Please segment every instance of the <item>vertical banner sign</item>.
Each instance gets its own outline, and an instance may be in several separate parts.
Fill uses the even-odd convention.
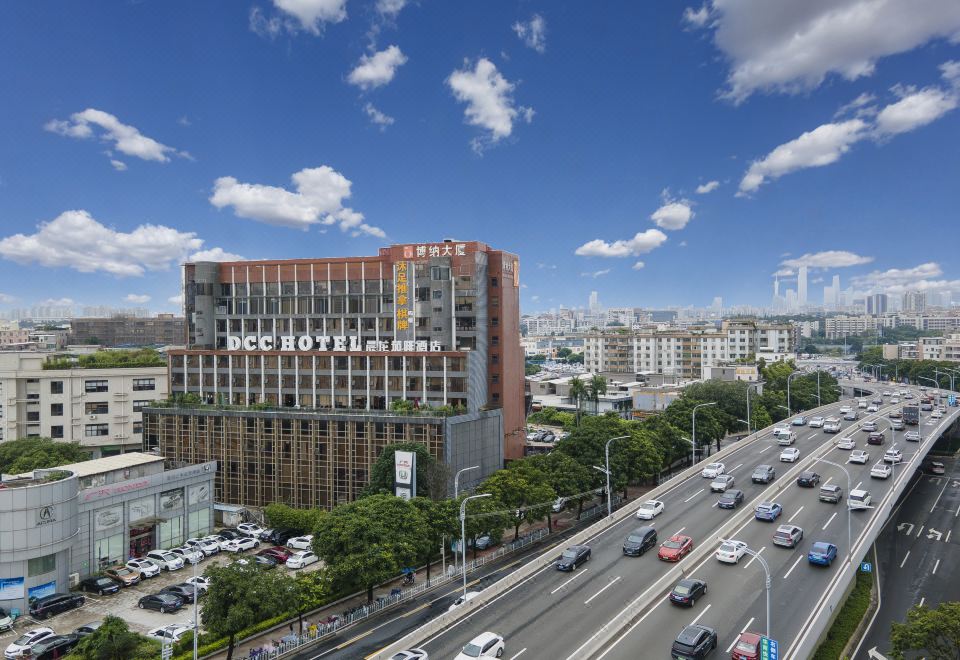
[[[410,320],[414,291],[410,290],[408,261],[400,261],[395,264],[395,305],[396,315],[395,321],[396,337],[403,339],[412,337]]]
[[[404,499],[409,499],[415,496],[416,492],[416,456],[415,452],[402,451],[395,451],[395,495]]]

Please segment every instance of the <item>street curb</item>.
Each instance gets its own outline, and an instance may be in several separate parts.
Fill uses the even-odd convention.
[[[851,658],[853,653],[859,645],[870,624],[873,615],[877,610],[879,606],[879,587],[878,582],[879,576],[878,572],[874,572],[871,578],[871,583],[870,602],[862,617],[860,622],[841,652],[840,659],[846,659]]]

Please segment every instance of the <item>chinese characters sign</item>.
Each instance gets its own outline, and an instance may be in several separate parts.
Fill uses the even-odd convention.
[[[402,261],[395,263],[395,297],[396,319],[396,327],[397,331],[405,331],[409,329],[409,317],[410,313],[409,302],[409,289],[407,275],[408,275],[407,262]]]
[[[418,258],[453,256],[466,256],[466,245],[462,243],[443,243],[432,245],[423,244],[412,246],[404,246],[403,251],[403,255],[405,259]]]
[[[304,335],[300,336],[286,335],[276,337],[251,335],[242,337],[234,336],[227,336],[227,351],[259,351],[306,352],[310,351],[331,352],[439,352],[444,349],[438,340],[364,340],[360,337],[350,336],[316,336]]]

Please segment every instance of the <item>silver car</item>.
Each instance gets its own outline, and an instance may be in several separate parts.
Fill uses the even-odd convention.
[[[733,486],[735,481],[733,476],[728,474],[721,474],[713,480],[710,486],[712,492],[724,492],[729,488]]]

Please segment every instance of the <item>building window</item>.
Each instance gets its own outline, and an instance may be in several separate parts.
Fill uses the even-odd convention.
[[[493,403],[499,403],[500,399],[500,395],[498,392],[494,392],[493,394],[492,392],[492,399]]]
[[[499,286],[499,282],[497,277],[492,277],[491,280],[491,286],[495,288]]]
[[[40,411],[27,411],[27,422],[40,422]]]
[[[62,394],[64,390],[63,389],[63,381],[50,381],[50,394]]]
[[[120,563],[127,554],[124,547],[123,538],[123,533],[119,533],[102,539],[98,539],[95,543],[95,551],[99,569],[103,570],[114,564]]]
[[[500,379],[499,378],[499,374],[495,373],[493,373],[491,379],[492,377],[492,383],[494,384],[498,384]]]
[[[439,290],[433,290],[432,293],[432,298],[435,300],[439,300],[443,298],[443,294],[442,290],[437,289]]]
[[[495,335],[491,336],[491,345],[494,346],[498,346],[499,344],[499,336]]]
[[[85,405],[85,414],[91,415],[102,414],[108,414],[109,410],[108,402],[87,402]]]
[[[133,422],[133,427],[132,432],[135,434],[143,434],[143,423],[144,422],[140,421]]]
[[[108,392],[108,380],[85,380],[85,392],[89,393],[98,392]]]
[[[142,412],[143,408],[148,406],[153,402],[150,400],[133,400],[133,412]]]
[[[55,403],[50,405],[50,412],[51,416],[63,416],[63,403]]]
[[[493,316],[495,317],[491,317],[491,326],[496,327],[500,326],[499,325],[499,317]]]
[[[46,574],[56,570],[56,554],[50,554],[44,556],[28,559],[28,577],[33,577]]]
[[[494,364],[499,364],[499,355],[497,354],[491,354],[491,363]]]
[[[54,439],[62,439],[64,436],[64,427],[61,425],[57,425],[55,426],[51,426],[51,437]]]
[[[155,389],[155,378],[133,378],[133,391],[151,391]]]
[[[431,280],[450,280],[450,269],[446,267],[439,267],[435,266],[431,268]]]
[[[107,436],[109,432],[109,424],[87,424],[85,427],[85,437]]]

